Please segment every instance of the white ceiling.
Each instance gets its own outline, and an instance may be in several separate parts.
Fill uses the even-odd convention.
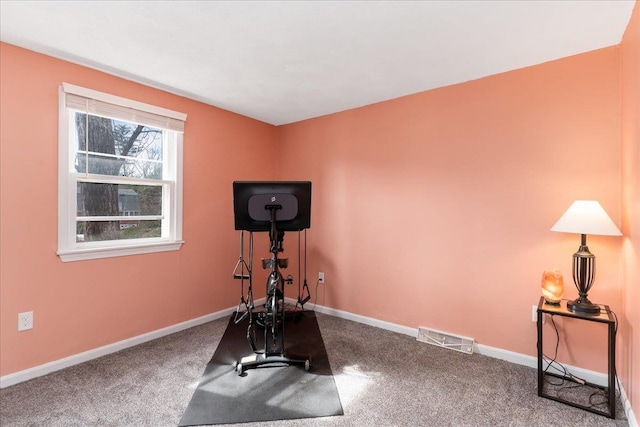
[[[5,42],[97,69],[276,125],[281,125],[536,64],[587,51],[618,44],[629,21],[634,4],[634,0],[492,1],[229,1],[2,1],[0,5],[0,39]]]

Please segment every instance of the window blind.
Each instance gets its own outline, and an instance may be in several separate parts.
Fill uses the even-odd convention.
[[[172,131],[184,133],[184,122],[186,118],[185,114],[164,109],[139,102],[135,102],[115,96],[97,92],[67,84],[63,84],[63,90],[65,94],[65,104],[66,108],[98,116],[135,123]]]

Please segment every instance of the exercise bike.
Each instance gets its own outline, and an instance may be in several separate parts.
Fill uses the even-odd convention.
[[[277,227],[277,212],[283,208],[281,204],[271,203],[263,207],[269,212],[270,222],[269,238],[270,242],[270,258],[262,260],[262,268],[270,270],[266,283],[266,300],[264,311],[253,313],[253,299],[250,291],[248,296],[244,303],[247,310],[245,314],[249,317],[249,324],[247,332],[247,337],[254,354],[244,357],[235,363],[235,370],[238,375],[242,375],[245,370],[267,365],[272,366],[283,366],[298,365],[303,366],[307,372],[311,369],[311,359],[307,357],[295,357],[286,355],[284,347],[285,339],[285,318],[284,285],[292,282],[291,276],[284,278],[280,270],[288,267],[288,258],[278,258],[279,253],[283,252],[284,231],[279,231]],[[258,350],[255,337],[255,328],[256,324],[264,328],[264,346],[263,350]]]

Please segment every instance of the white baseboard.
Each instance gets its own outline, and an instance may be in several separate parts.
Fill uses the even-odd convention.
[[[620,395],[621,401],[623,405],[624,410],[627,417],[629,427],[639,427],[638,421],[632,409],[631,404],[625,391],[621,385],[620,388]]]
[[[4,388],[22,382],[42,376],[69,367],[116,352],[193,327],[212,321],[231,314],[235,311],[234,307],[183,322],[134,337],[74,355],[21,371],[0,377],[0,388]]]
[[[507,361],[513,363],[526,366],[537,369],[537,357],[530,356],[484,345],[475,343],[476,349],[478,354]],[[608,378],[607,374],[581,368],[566,364],[562,364],[571,374],[588,382],[602,386],[608,386]]]
[[[321,306],[316,306],[312,310],[325,314],[365,324],[387,330],[411,336],[417,338],[418,329],[383,321],[377,319],[335,309]],[[531,356],[476,343],[474,345],[474,352],[478,354],[537,369],[537,357]],[[567,370],[575,376],[591,383],[603,386],[608,385],[608,378],[607,374],[593,371],[569,365],[563,364]],[[629,423],[629,427],[639,427],[630,403],[622,385],[618,381],[618,386],[622,403]]]
[[[345,319],[391,331],[411,336],[417,339],[417,328],[412,328],[384,321],[369,317],[363,316],[348,312],[322,306],[315,306],[312,310],[325,314]]]
[[[314,311],[341,318],[400,333],[414,337],[417,337],[418,328],[413,328],[384,321],[343,311],[325,307],[317,306]],[[503,360],[520,365],[537,368],[537,358],[532,356],[522,354],[502,349],[474,343],[474,353],[494,358]],[[564,366],[574,375],[587,381],[598,385],[607,386],[608,379],[606,374],[580,368],[565,364]]]
[[[111,344],[21,371],[0,377],[0,388],[4,388],[103,356],[187,329],[230,315],[235,311],[236,306],[187,321]],[[418,329],[327,307],[315,305],[312,309],[317,312],[383,329],[417,338]],[[537,368],[537,357],[530,356],[476,343],[473,350],[478,354],[507,361],[516,364]],[[564,365],[572,374],[589,382],[600,385],[607,385],[607,374],[592,371],[569,365]],[[638,423],[624,389],[620,384],[620,396],[630,427],[638,427]],[[295,305],[296,299],[285,298],[286,302]],[[256,305],[264,303],[265,298],[254,301]]]

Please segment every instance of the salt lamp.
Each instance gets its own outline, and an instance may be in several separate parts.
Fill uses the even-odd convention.
[[[544,271],[541,283],[542,295],[548,304],[559,304],[562,299],[564,290],[563,277],[556,269]]]

